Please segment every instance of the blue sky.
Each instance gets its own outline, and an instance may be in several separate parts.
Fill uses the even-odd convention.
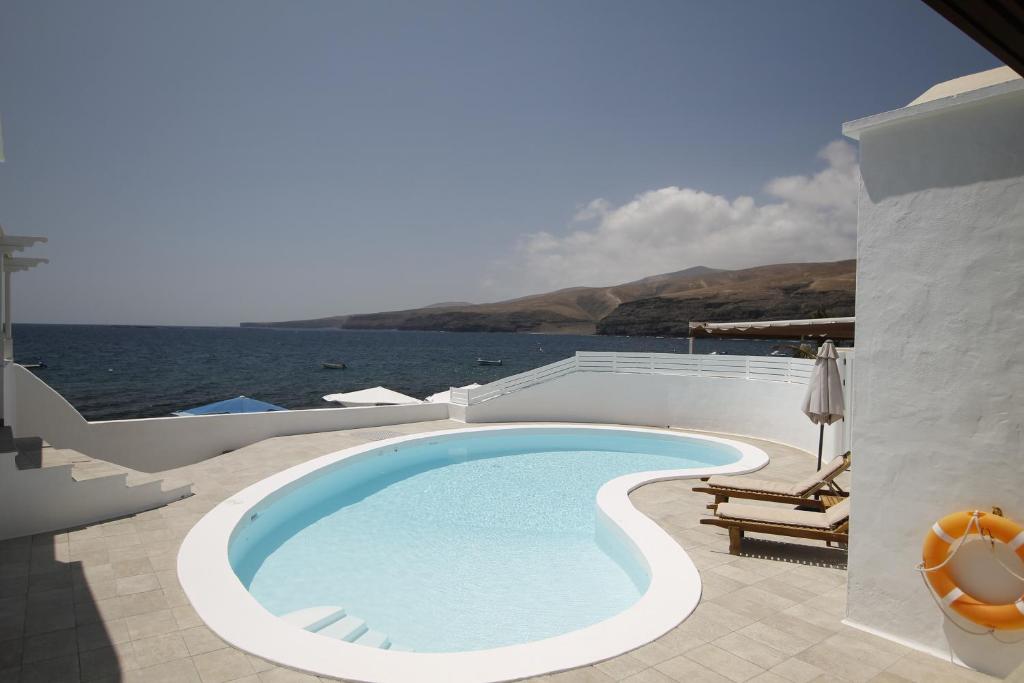
[[[997,61],[918,0],[731,2],[411,2],[267,1],[7,0],[0,8],[0,104],[7,161],[0,165],[0,222],[9,233],[48,235],[50,243],[35,251],[53,262],[15,278],[15,318],[20,321],[173,324],[228,324],[410,307],[448,300],[486,301],[576,284],[599,285],[696,265],[740,267],[765,263],[852,257],[857,170],[854,147],[838,141],[842,122],[904,105],[933,83],[999,65]]]

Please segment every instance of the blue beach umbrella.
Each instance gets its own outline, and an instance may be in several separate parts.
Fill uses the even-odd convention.
[[[288,409],[276,405],[243,396],[180,411],[177,411],[171,414],[178,416],[253,413],[283,411]]]

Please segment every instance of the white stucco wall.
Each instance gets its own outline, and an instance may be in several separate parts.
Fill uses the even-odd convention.
[[[859,199],[857,297],[857,362],[854,370],[856,413],[852,434],[854,461],[848,621],[938,653],[952,651],[970,666],[1003,675],[1024,658],[1024,644],[1004,645],[989,637],[968,637],[946,623],[915,572],[926,533],[934,521],[953,511],[1001,506],[1008,516],[1024,524],[1024,264],[1024,88],[1014,86],[998,96],[869,127],[860,131],[862,187]]]
[[[771,381],[659,374],[641,374],[598,372],[577,372],[529,388],[464,408],[464,419],[469,422],[550,421],[603,423],[666,427],[680,427],[763,438],[791,445],[817,454],[818,430],[799,409],[807,386],[801,384]],[[843,422],[826,428],[824,451],[827,458],[841,448]]]
[[[444,404],[318,409],[246,414],[176,417],[88,422],[62,397],[29,371],[18,365],[8,366],[6,419],[16,436],[39,436],[56,447],[73,449],[90,456],[144,472],[156,472],[191,464],[270,437],[369,427],[448,418],[448,406]]]

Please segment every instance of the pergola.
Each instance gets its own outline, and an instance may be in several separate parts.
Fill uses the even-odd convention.
[[[689,331],[691,342],[696,337],[708,337],[794,340],[813,339],[818,340],[831,339],[835,341],[852,341],[854,337],[855,317],[838,317],[810,319],[711,323],[707,322],[689,322]]]

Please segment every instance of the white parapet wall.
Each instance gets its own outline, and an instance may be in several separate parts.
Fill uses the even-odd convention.
[[[954,95],[846,125],[846,133],[860,140],[862,187],[859,195],[857,301],[856,423],[852,432],[854,454],[848,613],[850,623],[945,657],[951,654],[975,668],[1004,677],[1024,660],[1021,631],[969,636],[957,626],[984,632],[978,625],[946,621],[916,570],[926,533],[938,519],[957,511],[1001,507],[1006,516],[1024,525],[1024,165],[1024,81],[1009,74],[1009,81],[980,89],[948,88]],[[1012,603],[1019,587],[1002,598]]]
[[[88,422],[62,397],[28,370],[18,365],[9,365],[6,370],[6,392],[5,419],[17,436],[39,436],[56,447],[74,449],[90,456],[144,472],[157,472],[188,465],[267,438],[282,436],[443,419],[449,416],[447,404],[426,403],[418,405],[317,409],[244,414],[155,418]]]
[[[455,391],[455,399],[467,405],[453,405],[453,416],[471,422],[562,421],[688,428],[767,439],[817,453],[819,431],[800,410],[813,361],[758,357],[663,354],[581,353],[572,358],[468,391]],[[827,457],[846,450],[844,422],[825,429],[824,453]],[[845,353],[841,369],[852,365],[852,354]]]

